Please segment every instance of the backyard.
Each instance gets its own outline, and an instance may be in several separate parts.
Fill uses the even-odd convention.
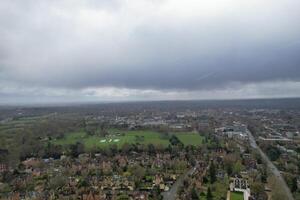
[[[244,200],[244,197],[242,192],[231,192],[230,199],[231,200]]]

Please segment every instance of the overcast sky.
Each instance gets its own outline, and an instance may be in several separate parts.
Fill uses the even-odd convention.
[[[300,0],[129,0],[0,0],[0,103],[32,103],[59,102],[151,100],[213,99],[289,97],[300,97]]]

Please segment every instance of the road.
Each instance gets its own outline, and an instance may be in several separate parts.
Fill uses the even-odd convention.
[[[175,183],[174,183],[169,191],[163,193],[163,200],[175,200],[176,196],[177,193],[179,188],[183,183],[183,181],[188,175],[193,174],[196,168],[197,167],[194,167],[190,169],[178,178]]]
[[[266,163],[270,170],[274,175],[277,179],[277,180],[280,184],[284,190],[287,198],[289,198],[286,200],[294,200],[294,199],[290,190],[282,176],[276,166],[272,163],[268,157],[261,149],[257,144],[254,137],[250,131],[248,131],[249,138],[251,147],[257,149],[261,156],[263,160],[265,160]]]

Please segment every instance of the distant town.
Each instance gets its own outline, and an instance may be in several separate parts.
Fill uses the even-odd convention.
[[[208,105],[201,102],[190,102],[156,102],[91,105],[18,107],[10,106],[0,108],[0,199],[20,200],[25,199],[65,199],[102,200],[106,199],[119,200],[144,200],[148,199],[179,200],[191,199],[196,200],[281,200],[300,199],[300,108],[278,102],[271,106],[244,105],[243,101],[238,105],[234,102]]]

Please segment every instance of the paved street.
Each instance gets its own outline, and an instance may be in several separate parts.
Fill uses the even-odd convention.
[[[166,200],[175,200],[177,192],[179,188],[183,183],[183,181],[187,176],[191,174],[195,171],[196,167],[193,167],[193,168],[189,170],[184,174],[179,177],[176,182],[172,185],[171,189],[167,192],[164,192],[163,195],[163,199]]]
[[[249,131],[248,130],[249,140],[250,140],[250,144],[252,147],[253,148],[257,149],[262,157],[262,159],[266,162],[268,167],[270,170],[274,175],[277,179],[277,180],[283,188],[284,189],[286,194],[287,200],[294,200],[294,199],[290,190],[285,181],[280,173],[280,172],[277,168],[271,161],[268,157],[260,148],[256,143],[255,139],[251,132]]]

